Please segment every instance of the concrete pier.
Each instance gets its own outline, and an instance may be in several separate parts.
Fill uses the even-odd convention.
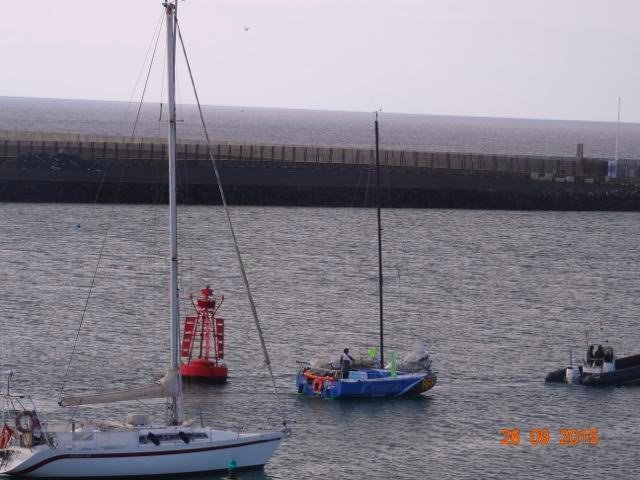
[[[463,172],[505,175],[523,175],[529,177],[531,173],[597,178],[606,175],[601,163],[609,160],[581,157],[504,155],[452,152],[431,152],[407,150],[389,150],[381,149],[381,165],[388,167],[406,167],[448,170],[457,173]],[[0,160],[12,159],[28,153],[69,154],[90,161],[117,161],[123,165],[150,165],[165,158],[166,144],[162,138],[139,137],[134,138],[92,135],[33,132],[0,131]],[[345,148],[322,146],[214,143],[211,148],[215,158],[224,161],[257,162],[283,162],[296,164],[341,165],[373,165],[373,149]],[[209,151],[206,145],[195,141],[182,141],[178,147],[178,160],[196,162],[208,159]],[[639,177],[638,168],[634,168],[631,177]],[[638,161],[629,161],[635,166]]]
[[[622,175],[616,179],[607,178],[607,159],[576,157],[554,157],[398,150],[382,150],[380,159],[384,170],[387,206],[489,208],[636,209],[640,170],[638,161],[622,161],[618,170]],[[0,131],[0,201],[110,201],[135,202],[157,202],[166,182],[166,145],[161,138],[131,138],[52,133]],[[214,143],[210,151],[219,162],[225,187],[235,203],[249,204],[362,206],[371,185],[369,176],[373,162],[374,150],[315,146]],[[185,141],[178,145],[179,174],[183,200],[188,203],[219,203],[207,144]],[[97,184],[102,184],[100,198],[96,198]],[[584,196],[584,202],[576,202],[574,196]],[[605,200],[619,196],[624,200]]]

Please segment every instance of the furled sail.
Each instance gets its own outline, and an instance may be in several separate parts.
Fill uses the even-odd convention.
[[[109,403],[132,400],[137,400],[168,397],[175,397],[179,395],[180,385],[178,371],[177,369],[170,369],[160,381],[154,384],[123,390],[76,396],[63,397],[60,403],[61,406],[75,406],[92,404]]]

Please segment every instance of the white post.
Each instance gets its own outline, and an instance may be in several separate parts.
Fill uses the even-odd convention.
[[[608,171],[608,176],[612,178],[617,178],[618,156],[619,133],[620,125],[620,117],[621,97],[619,97],[618,105],[617,126],[615,142],[615,147],[614,160],[609,162]]]
[[[174,3],[167,1],[164,5],[166,12],[167,50],[167,69],[169,120],[168,141],[169,175],[170,230],[170,247],[171,269],[170,281],[171,329],[171,368],[179,371],[178,341],[179,335],[178,265],[177,238],[177,213],[176,190],[176,119],[175,96],[175,7]],[[173,396],[172,401],[171,423],[177,424],[179,419],[178,398]]]
[[[619,97],[618,107],[617,124],[616,138],[615,147],[615,154],[614,158],[617,163],[618,157],[618,148],[619,140],[620,120],[620,119],[621,97]]]

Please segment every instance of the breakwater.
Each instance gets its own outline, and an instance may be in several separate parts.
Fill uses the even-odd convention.
[[[640,172],[637,161],[627,160],[618,164],[619,179],[607,178],[607,159],[412,151],[383,149],[380,156],[385,192],[383,198],[385,205],[401,207],[432,207],[550,209],[640,209],[637,192]],[[6,201],[151,202],[166,201],[166,145],[162,139],[141,137],[134,138],[68,134],[0,131],[0,200]],[[362,206],[371,204],[373,179],[371,169],[374,162],[374,151],[370,149],[313,146],[215,143],[210,148],[196,141],[185,141],[178,144],[178,170],[181,200],[185,203],[219,203],[219,197],[209,159],[210,152],[218,161],[229,200],[238,204]]]

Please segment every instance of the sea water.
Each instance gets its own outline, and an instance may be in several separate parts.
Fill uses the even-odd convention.
[[[496,154],[549,155],[575,156],[577,143],[583,143],[585,157],[613,158],[615,150],[616,126],[614,117],[611,122],[589,122],[395,114],[383,112],[380,117],[381,148],[407,150],[466,152]],[[227,107],[205,106],[204,111],[212,140],[249,143],[317,145],[370,148],[374,145],[373,114],[361,112],[342,112],[242,107]],[[21,130],[131,136],[138,107],[135,103],[27,98],[0,97],[0,130]],[[162,137],[166,135],[166,107],[161,110],[159,103],[144,103],[134,134]],[[178,138],[204,139],[197,110],[193,105],[177,105]],[[620,127],[619,142],[619,158],[640,159],[640,124],[623,123]]]
[[[591,343],[609,342],[621,356],[640,352],[640,213],[605,212],[539,212],[432,210],[383,210],[386,353],[409,351],[415,339],[428,339],[439,384],[418,398],[393,401],[331,401],[298,397],[294,382],[296,362],[336,355],[346,347],[359,356],[378,343],[376,212],[365,209],[231,207],[280,393],[271,388],[221,208],[192,206],[179,208],[181,317],[193,313],[188,296],[208,284],[225,299],[219,314],[226,319],[225,357],[231,375],[226,386],[189,387],[183,404],[186,417],[227,429],[279,428],[283,416],[293,431],[263,472],[239,474],[240,478],[466,479],[507,478],[636,478],[640,463],[639,419],[640,387],[593,389],[577,386],[543,384],[546,372],[568,365],[570,345],[575,360],[585,352],[585,331]],[[127,387],[159,379],[168,365],[168,248],[165,206],[21,204],[0,204],[0,327],[9,365],[15,372],[11,391],[33,393],[40,415],[51,423],[69,420],[73,412],[55,405],[64,378],[66,394]],[[75,418],[121,420],[128,412],[149,413],[161,419],[165,406],[160,400],[81,408]],[[562,430],[598,430],[598,445],[561,445]],[[551,437],[547,446],[537,444],[537,429],[548,429]],[[503,445],[516,429],[520,431],[520,445]]]

